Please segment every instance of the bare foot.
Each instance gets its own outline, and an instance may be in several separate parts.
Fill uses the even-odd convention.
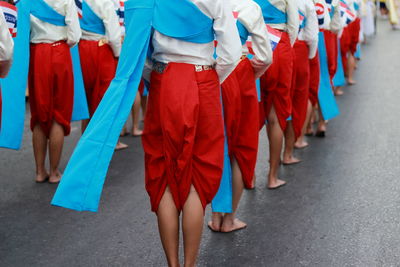
[[[224,220],[222,225],[221,228],[221,232],[226,233],[228,233],[236,231],[241,230],[247,227],[247,224],[237,218],[232,221],[230,220]]]
[[[61,171],[56,170],[58,171],[54,171],[56,172],[50,174],[49,183],[54,184],[56,184],[60,182],[62,175],[60,172]]]
[[[293,156],[288,156],[284,157],[284,158],[282,162],[283,165],[291,165],[296,164],[301,162],[301,160]]]
[[[120,135],[120,137],[126,136],[128,134],[127,131],[126,127],[124,127],[121,132]]]
[[[132,136],[137,137],[137,136],[141,136],[143,134],[143,130],[141,130],[137,128],[138,129],[132,129],[132,133],[131,131]]]
[[[216,232],[220,232],[221,230],[222,221],[223,217],[221,213],[219,213],[213,212],[211,217],[211,221],[208,222],[208,227],[211,231]]]
[[[282,180],[278,179],[277,178],[275,182],[269,182],[267,188],[268,186],[268,189],[272,190],[277,189],[287,184],[286,183],[286,182]]]
[[[356,83],[357,82],[352,79],[348,79],[348,84],[351,85],[355,85]]]
[[[335,94],[334,92],[335,96],[340,96],[344,94],[344,91],[339,87],[335,90]]]
[[[303,139],[300,140],[300,138],[294,145],[295,148],[298,149],[302,149],[308,146],[309,144]]]
[[[116,151],[122,150],[128,148],[128,145],[119,141],[118,142],[115,148]]]
[[[46,172],[44,173],[38,173],[36,176],[35,182],[38,183],[42,183],[46,182],[49,178],[49,174]]]

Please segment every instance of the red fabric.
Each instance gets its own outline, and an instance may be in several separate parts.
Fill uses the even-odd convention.
[[[343,31],[340,41],[341,43],[341,51],[342,61],[345,73],[347,73],[347,58],[349,52],[353,55],[354,55],[357,49],[357,45],[359,41],[360,25],[360,20],[358,17],[357,19],[344,28]]]
[[[324,31],[324,36],[326,48],[328,64],[328,68],[330,77],[331,84],[333,85],[333,77],[335,76],[337,69],[337,65],[338,61],[337,59],[338,55],[338,51],[337,34],[334,33],[330,31]]]
[[[53,44],[31,44],[30,49],[29,89],[29,93],[31,116],[31,129],[33,129],[38,123],[48,138],[54,120],[64,128],[64,134],[67,135],[70,133],[70,123],[72,115],[73,105],[74,85],[72,63],[69,46],[64,42],[58,42]]]
[[[259,128],[256,122],[259,120],[259,107],[254,71],[250,62],[247,58],[240,62],[236,68],[224,82],[222,85],[222,95],[224,106],[224,115],[229,147],[229,154],[236,159],[241,171],[243,180],[246,188],[251,188],[257,159],[258,147]]]
[[[274,107],[282,130],[286,130],[287,119],[291,114],[292,107],[291,98],[291,93],[293,69],[293,61],[294,59],[289,37],[287,33],[283,31],[281,39],[273,54],[273,62],[266,72],[260,79],[260,83],[264,113],[267,118],[272,106]]]
[[[152,210],[156,212],[167,185],[173,196],[175,204],[178,210],[182,209],[190,191],[191,184],[196,190],[204,208],[211,202],[218,190],[222,174],[224,154],[224,131],[219,80],[215,70],[196,72],[193,65],[181,63],[170,63],[162,74],[153,71],[151,78],[151,87],[149,91],[148,106],[145,119],[145,126],[142,140],[145,156],[146,189],[150,197]]]
[[[80,59],[86,94],[89,107],[90,116],[93,115],[97,108],[115,75],[116,69],[116,62],[111,47],[107,44],[99,46],[98,41],[81,40],[79,44]]]
[[[143,96],[144,92],[145,85],[143,80],[141,80],[139,86],[138,90],[141,96]]]
[[[302,128],[304,124],[306,118],[309,95],[310,75],[309,60],[308,58],[309,54],[309,49],[307,43],[303,41],[297,41],[294,46],[295,56],[295,65],[294,63],[296,73],[293,91],[292,104],[293,108],[292,113],[292,122],[296,138],[301,137]]]
[[[319,57],[318,52],[315,57],[313,59],[309,59],[310,80],[309,85],[309,99],[314,107],[318,104],[318,94],[320,78],[320,70]]]

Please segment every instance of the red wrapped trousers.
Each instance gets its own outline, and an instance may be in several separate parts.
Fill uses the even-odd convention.
[[[204,70],[196,73],[194,65],[181,63],[169,63],[163,73],[152,71],[145,125],[142,141],[145,154],[146,189],[150,197],[152,211],[157,212],[160,201],[168,185],[172,195],[177,209],[182,210],[192,184],[197,192],[204,208],[212,201],[219,188],[223,168],[224,148],[224,130],[222,114],[220,87],[218,77],[214,70]]]
[[[60,124],[64,129],[64,134],[67,135],[70,133],[70,123],[72,115],[73,105],[74,85],[72,63],[69,46],[64,42],[58,42],[51,44],[31,44],[30,51],[29,88],[29,92],[31,116],[31,129],[33,129],[38,123],[47,137],[48,137],[54,121]]]
[[[236,68],[224,82],[222,85],[222,95],[224,106],[224,115],[230,156],[236,159],[240,168],[245,187],[251,188],[257,159],[258,147],[259,127],[258,123],[259,119],[259,107],[254,72],[253,68],[248,58],[242,60]]]

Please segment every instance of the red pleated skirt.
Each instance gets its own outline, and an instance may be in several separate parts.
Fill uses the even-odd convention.
[[[279,121],[280,126],[283,131],[286,129],[287,121],[292,111],[291,93],[293,70],[293,66],[294,56],[290,42],[289,35],[283,31],[281,39],[273,54],[273,62],[266,72],[260,79],[260,84],[264,113],[267,118],[272,107],[274,107]]]
[[[359,41],[359,35],[360,31],[361,21],[358,17],[357,19],[344,28],[343,31],[340,41],[341,43],[341,51],[342,61],[345,73],[347,73],[347,58],[349,52],[350,54],[354,55],[357,49],[357,45]]]
[[[97,108],[115,75],[116,69],[116,62],[111,47],[107,44],[100,46],[98,41],[81,40],[79,44],[80,59],[86,94],[89,107],[90,116],[92,116]]]
[[[224,131],[219,80],[215,70],[207,70],[196,73],[194,65],[181,63],[169,63],[163,73],[152,71],[148,102],[148,108],[145,119],[145,126],[142,141],[145,154],[145,175],[146,189],[150,197],[152,211],[157,212],[160,201],[168,185],[172,195],[177,209],[182,211],[192,184],[199,195],[203,208],[212,201],[219,188],[223,168],[224,150]]]
[[[338,60],[337,61],[338,53],[338,45],[337,34],[334,33],[330,31],[324,31],[324,36],[326,48],[328,64],[328,68],[330,77],[331,84],[333,85],[333,78],[335,75],[337,70],[337,66]]]
[[[54,120],[64,128],[64,134],[67,135],[70,133],[70,123],[72,115],[73,105],[74,87],[72,63],[69,45],[64,42],[58,42],[51,44],[31,44],[30,49],[29,89],[29,93],[31,116],[31,129],[33,129],[38,123],[48,138]]]
[[[224,107],[224,114],[226,130],[228,139],[229,151],[230,156],[236,159],[240,168],[245,186],[247,188],[251,188],[257,159],[258,147],[259,127],[257,122],[259,121],[259,107],[254,71],[250,62],[247,58],[240,62],[236,68],[224,82],[222,85],[222,95]]]
[[[309,49],[307,43],[303,41],[296,41],[294,46],[295,56],[295,61],[294,65],[296,74],[292,96],[292,122],[296,138],[300,137],[307,113],[307,109],[309,96],[310,78],[310,69],[308,55],[309,57]]]
[[[309,59],[310,80],[309,85],[309,99],[312,105],[312,106],[316,106],[318,103],[318,96],[320,77],[320,70],[319,57],[318,52],[315,57],[313,59]]]

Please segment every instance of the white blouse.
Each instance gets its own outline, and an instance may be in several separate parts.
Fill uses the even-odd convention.
[[[30,43],[52,43],[64,40],[71,47],[78,43],[81,36],[81,31],[78,18],[77,9],[74,0],[43,0],[61,15],[65,16],[65,22],[67,26],[56,26],[40,20],[32,15],[30,16],[31,24],[31,30]]]
[[[121,50],[121,27],[119,23],[119,18],[115,10],[115,4],[113,0],[85,0],[86,2],[97,16],[103,21],[106,32],[106,36],[82,30],[82,39],[85,40],[98,41],[101,39],[106,38],[113,51],[115,57],[119,57]]]
[[[215,65],[221,84],[235,68],[239,61],[242,54],[240,38],[236,26],[231,7],[230,0],[191,0],[202,12],[213,20],[213,27],[218,44],[216,48],[217,60],[214,59],[214,42],[201,44],[183,41],[166,36],[155,30],[152,41],[154,48],[152,59],[163,63],[174,62],[201,65]]]
[[[13,53],[14,43],[12,38],[6,21],[3,12],[0,11],[0,61],[9,61],[12,59]]]
[[[306,23],[304,28],[299,31],[298,39],[304,41],[308,44],[309,48],[309,57],[310,59],[315,57],[318,45],[318,37],[319,29],[317,16],[314,4],[313,4],[312,0],[298,0],[299,10],[305,15],[306,19]]]

